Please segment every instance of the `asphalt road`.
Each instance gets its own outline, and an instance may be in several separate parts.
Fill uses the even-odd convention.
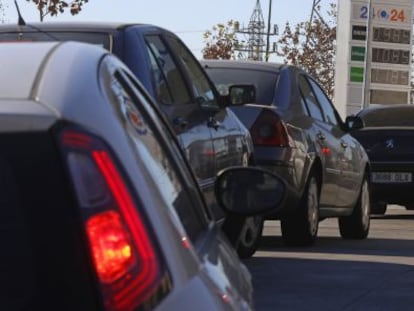
[[[365,240],[343,240],[340,236],[336,219],[327,219],[320,223],[318,239],[314,246],[302,248],[289,248],[282,245],[280,234],[279,221],[266,221],[259,249],[253,257],[244,261],[252,273],[255,291],[254,296],[257,311],[278,310],[289,311],[304,310],[309,311],[352,310],[377,311],[414,310],[414,211],[406,211],[403,207],[391,206],[385,215],[372,217],[369,237]]]

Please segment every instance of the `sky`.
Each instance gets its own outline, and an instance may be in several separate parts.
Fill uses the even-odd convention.
[[[47,16],[44,21],[105,21],[149,23],[163,27],[177,34],[190,49],[197,58],[201,58],[201,51],[205,44],[203,35],[207,30],[211,30],[217,23],[225,23],[230,20],[238,20],[241,26],[247,26],[255,8],[257,0],[208,0],[204,1],[190,0],[177,0],[173,1],[161,0],[90,0],[84,5],[80,14],[75,16],[68,13],[55,17]],[[297,22],[308,21],[310,17],[313,0],[264,0],[260,0],[264,20],[267,26],[270,1],[272,5],[271,16],[271,25],[277,24],[280,34],[283,30],[287,21],[294,26]],[[39,15],[35,5],[31,0],[17,0],[24,19],[27,23],[39,21]],[[17,23],[17,15],[14,0],[0,0],[5,7],[3,20],[8,23]],[[270,60],[278,61],[277,56],[271,56]],[[331,2],[328,0],[321,0],[322,5]],[[270,41],[273,42],[278,36],[272,36]]]

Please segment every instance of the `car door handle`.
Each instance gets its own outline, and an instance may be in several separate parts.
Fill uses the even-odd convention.
[[[188,126],[189,122],[188,121],[181,117],[177,117],[173,119],[173,124],[176,126],[181,127],[179,128],[184,129]]]
[[[348,146],[348,144],[346,142],[342,141],[341,140],[341,145],[343,148],[347,148]]]
[[[324,141],[326,139],[325,135],[324,135],[320,132],[317,134],[317,138],[322,141]]]

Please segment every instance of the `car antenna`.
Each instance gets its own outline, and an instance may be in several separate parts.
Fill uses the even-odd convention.
[[[18,18],[18,25],[21,26],[25,26],[26,24],[26,23],[23,18],[20,12],[19,6],[18,5],[17,0],[13,1],[15,2],[16,10],[17,8]]]
[[[37,31],[46,35],[50,38],[56,41],[60,41],[61,40],[51,34],[42,30],[35,26],[30,24],[26,24],[22,16],[18,5],[17,0],[14,0],[18,15],[18,25],[21,26],[26,26],[31,28]],[[24,33],[20,33],[19,36],[21,38],[23,34]]]

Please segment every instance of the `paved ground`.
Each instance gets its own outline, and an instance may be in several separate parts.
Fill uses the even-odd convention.
[[[279,221],[269,221],[265,223],[264,235],[259,250],[254,257],[244,261],[252,272],[255,289],[255,301],[257,310],[391,310],[414,310],[414,211],[407,211],[402,207],[392,206],[384,216],[372,217],[370,234],[367,240],[343,240],[340,236],[336,219],[329,219],[320,223],[319,239],[314,247],[298,248],[283,247],[280,236]]]

